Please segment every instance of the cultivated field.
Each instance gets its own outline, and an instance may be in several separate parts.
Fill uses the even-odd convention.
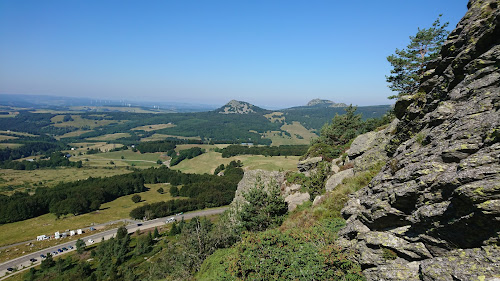
[[[133,194],[121,197],[111,202],[106,203],[102,205],[100,210],[91,213],[75,216],[71,214],[57,220],[54,214],[48,214],[23,221],[0,225],[0,246],[2,246],[33,239],[37,236],[45,234],[47,235],[52,234],[57,231],[64,231],[68,229],[75,229],[87,227],[92,225],[125,218],[129,218],[129,214],[131,210],[144,204],[149,203],[164,201],[172,199],[168,191],[170,187],[168,184],[146,184],[151,189],[145,192],[137,193],[141,196],[142,201],[138,203],[133,203],[131,199]],[[161,186],[167,192],[161,195],[156,190]]]

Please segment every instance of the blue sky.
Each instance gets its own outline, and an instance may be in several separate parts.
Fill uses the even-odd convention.
[[[409,42],[408,36],[415,34],[418,27],[429,27],[441,12],[452,30],[466,11],[467,0],[433,0],[409,1],[403,0],[359,1],[307,0],[301,1],[191,0],[87,0],[39,1],[0,0],[0,94],[36,94],[117,99],[155,100],[215,104],[223,104],[232,99],[242,100],[264,107],[285,107],[305,104],[314,97],[359,105],[388,104],[387,96],[391,95],[384,78],[391,70],[386,58],[397,48],[404,48]]]

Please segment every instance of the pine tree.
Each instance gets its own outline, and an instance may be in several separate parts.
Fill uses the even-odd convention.
[[[404,95],[410,94],[419,88],[419,80],[424,74],[427,63],[437,57],[444,42],[449,33],[446,29],[448,22],[441,24],[440,19],[442,15],[439,16],[430,28],[418,29],[416,36],[410,36],[410,44],[403,50],[396,49],[395,54],[388,56],[387,59],[392,66],[391,75],[386,77],[386,81],[391,84],[387,87],[394,91],[399,93],[388,97],[390,99],[394,99]]]

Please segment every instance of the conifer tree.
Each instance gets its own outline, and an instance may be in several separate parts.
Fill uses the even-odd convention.
[[[390,99],[394,99],[404,95],[413,93],[419,86],[419,80],[424,74],[427,63],[437,57],[444,42],[449,33],[446,29],[448,25],[448,22],[441,24],[440,19],[442,15],[439,16],[430,28],[419,29],[415,36],[410,36],[410,44],[403,50],[396,49],[395,53],[387,57],[387,59],[393,68],[390,75],[386,77],[386,81],[390,83],[388,87],[393,91],[398,92],[398,94],[387,97]]]

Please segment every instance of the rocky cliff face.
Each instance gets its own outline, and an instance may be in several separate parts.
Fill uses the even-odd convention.
[[[219,113],[224,114],[244,114],[255,113],[258,111],[263,111],[262,109],[246,102],[232,100],[229,102],[221,108],[217,110]]]
[[[418,92],[402,99],[395,106],[396,115],[400,120],[395,129],[395,134],[386,148],[390,157],[388,163],[369,185],[356,193],[343,210],[343,215],[347,220],[347,225],[340,233],[343,246],[358,249],[358,259],[368,280],[499,280],[500,276],[500,41],[500,0],[485,1],[475,0],[468,3],[469,10],[451,34],[442,49],[440,57],[428,68]]]

